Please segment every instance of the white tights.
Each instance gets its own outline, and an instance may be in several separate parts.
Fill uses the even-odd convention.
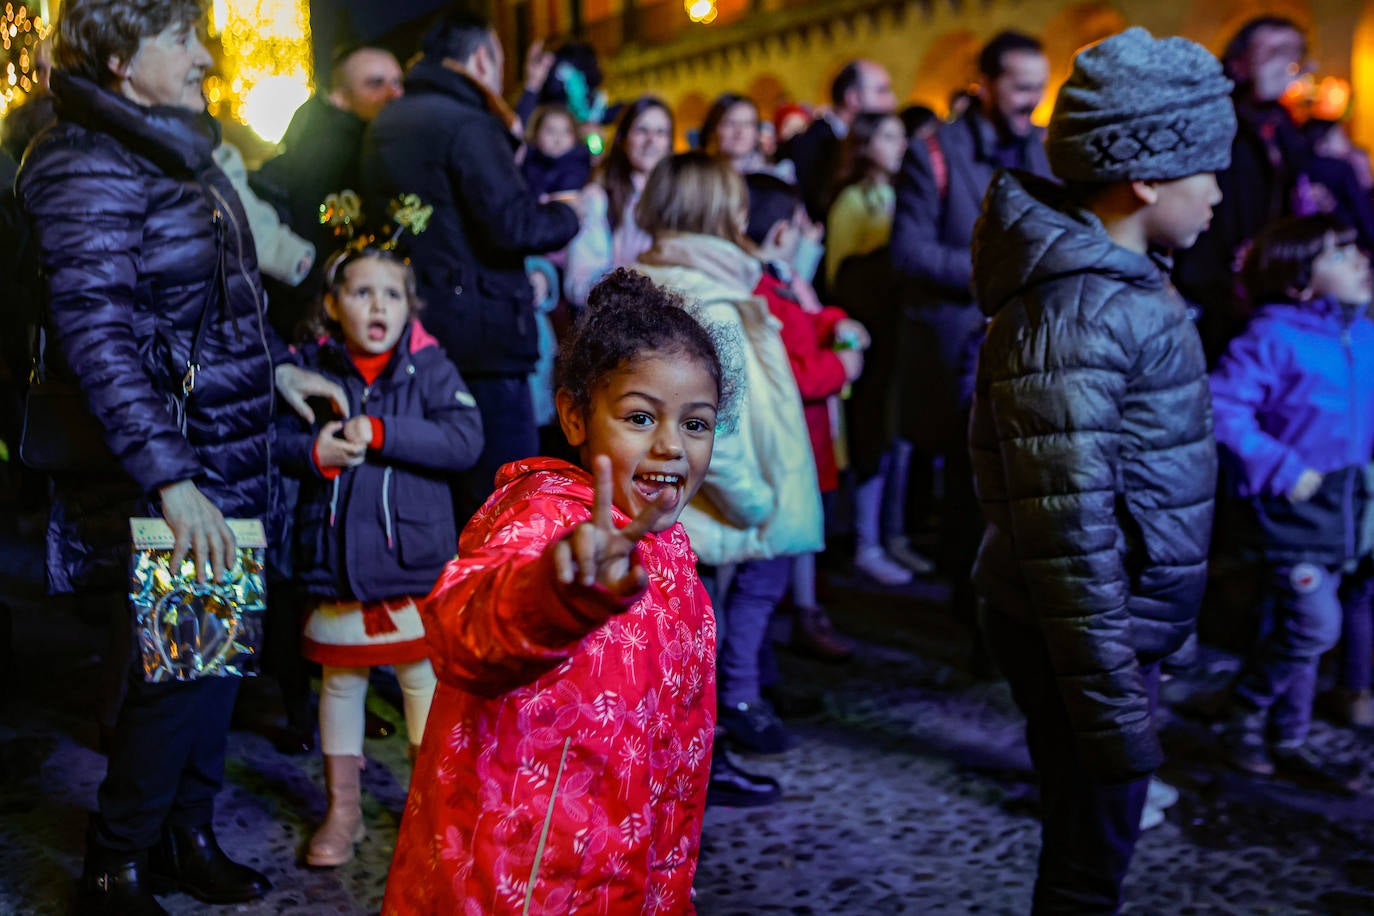
[[[365,705],[370,668],[346,668],[323,666],[323,678],[319,707],[321,746],[324,755],[361,755],[363,750]],[[416,662],[395,664],[394,668],[403,693],[404,714],[410,743],[420,745],[436,684],[436,678],[428,659]]]

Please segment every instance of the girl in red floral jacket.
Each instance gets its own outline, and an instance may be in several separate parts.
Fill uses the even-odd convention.
[[[439,682],[411,786],[383,907],[384,913],[692,913],[691,890],[697,860],[715,722],[715,624],[679,514],[704,480],[729,389],[714,340],[681,308],[682,302],[641,275],[620,269],[592,290],[589,309],[559,355],[555,372],[559,421],[582,466],[540,457],[507,465],[498,473],[498,490],[462,532],[458,559],[448,565],[422,611]]]

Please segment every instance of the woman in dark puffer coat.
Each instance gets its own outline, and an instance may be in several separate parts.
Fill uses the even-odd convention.
[[[18,190],[47,280],[50,359],[79,382],[113,456],[108,470],[57,474],[47,549],[50,587],[88,605],[102,596],[116,608],[127,585],[128,517],[160,513],[176,535],[178,553],[194,552],[198,569],[218,575],[231,563],[234,547],[225,517],[271,518],[272,488],[269,434],[275,392],[304,412],[306,395],[343,396],[334,385],[289,363],[289,351],[268,329],[252,241],[237,196],[211,157],[220,131],[205,111],[199,85],[212,60],[196,35],[201,6],[193,0],[69,0],[61,11],[53,82],[60,122],[35,141],[20,173]],[[89,831],[80,907],[89,912],[162,913],[147,884],[152,876],[210,903],[254,900],[270,887],[263,875],[233,862],[219,849],[211,829],[214,798],[222,781],[227,730],[238,683],[234,678],[148,684],[131,652],[122,658],[127,691],[110,746],[109,765]],[[182,424],[172,415],[198,324],[207,307],[208,324]]]

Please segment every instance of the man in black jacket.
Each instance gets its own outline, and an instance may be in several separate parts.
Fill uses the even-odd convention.
[[[840,163],[841,145],[855,117],[862,112],[892,112],[897,107],[890,76],[881,65],[869,60],[855,60],[846,64],[831,83],[832,108],[814,121],[805,131],[789,140],[781,151],[781,157],[793,162],[809,217],[817,223],[824,224],[833,186]]]
[[[971,243],[985,192],[998,168],[1020,169],[1042,177],[1049,175],[1042,130],[1031,123],[1031,114],[1043,99],[1050,68],[1039,40],[1009,30],[992,38],[979,54],[980,88],[977,100],[928,140],[911,144],[896,182],[896,205],[890,251],[893,270],[906,292],[903,343],[908,371],[901,384],[901,429],[922,453],[943,457],[945,493],[942,508],[941,566],[954,583],[952,610],[958,620],[973,628],[974,598],[969,576],[983,527],[974,495],[965,439],[976,346],[985,320],[973,298]],[[976,671],[985,668],[986,659],[976,646],[972,662]]]
[[[302,320],[306,318],[322,285],[323,269],[330,253],[341,246],[329,227],[320,224],[319,209],[327,194],[358,186],[361,149],[365,127],[385,106],[402,94],[402,69],[391,52],[375,47],[355,47],[337,55],[328,95],[314,95],[297,110],[282,141],[285,152],[265,163],[251,181],[254,191],[274,206],[293,232],[314,245],[317,255],[310,276],[294,287],[278,282],[266,283],[272,305],[268,315],[276,329],[288,341],[298,337]]]
[[[514,117],[501,98],[503,62],[501,42],[487,21],[456,11],[445,16],[425,37],[422,59],[406,74],[405,96],[386,108],[371,125],[364,140],[361,177],[366,210],[384,213],[387,201],[403,194],[416,193],[433,211],[427,231],[411,239],[411,255],[425,308],[420,317],[460,370],[481,411],[486,446],[476,466],[465,477],[459,508],[474,512],[491,492],[496,470],[504,463],[539,453],[528,379],[539,353],[532,290],[524,270],[524,257],[562,249],[578,231],[578,215],[570,205],[538,201],[528,190],[513,159],[518,142],[511,131]]]
[[[1246,22],[1229,42],[1222,58],[1226,73],[1237,85],[1233,96],[1239,127],[1232,145],[1231,166],[1217,175],[1223,198],[1210,227],[1190,250],[1178,254],[1172,276],[1180,292],[1194,307],[1209,362],[1214,363],[1234,335],[1245,325],[1235,294],[1235,277],[1243,247],[1263,228],[1279,218],[1293,214],[1299,205],[1300,177],[1306,173],[1311,151],[1280,99],[1289,84],[1304,72],[1308,42],[1294,21],[1278,16],[1261,16]]]

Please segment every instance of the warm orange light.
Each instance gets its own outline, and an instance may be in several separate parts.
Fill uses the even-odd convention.
[[[1318,119],[1335,121],[1340,120],[1345,116],[1351,99],[1351,86],[1347,80],[1335,77],[1326,77],[1318,84],[1311,106],[1311,116]]]

